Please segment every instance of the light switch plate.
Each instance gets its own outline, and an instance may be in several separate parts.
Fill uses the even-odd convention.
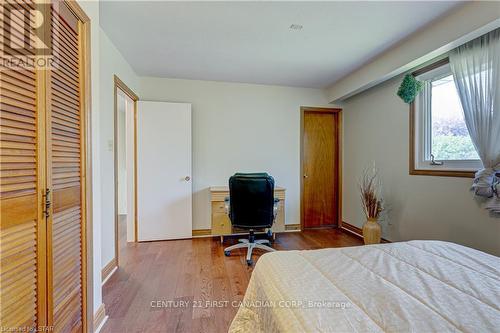
[[[108,151],[112,152],[114,147],[113,140],[108,140]]]

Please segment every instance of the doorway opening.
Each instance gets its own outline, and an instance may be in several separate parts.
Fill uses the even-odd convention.
[[[136,94],[130,89],[115,75],[114,82],[114,95],[115,99],[114,118],[114,171],[115,199],[115,252],[116,266],[120,266],[120,253],[125,250],[128,242],[137,242],[137,198],[136,189],[137,185],[136,138],[136,128],[137,106],[138,98]]]
[[[341,227],[341,207],[341,109],[333,108],[301,107],[301,172],[300,176],[301,190],[301,230],[313,228],[334,227]]]

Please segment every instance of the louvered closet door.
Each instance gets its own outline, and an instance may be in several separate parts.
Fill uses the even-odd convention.
[[[82,330],[82,215],[81,186],[82,182],[81,115],[79,64],[80,65],[78,24],[76,19],[62,2],[59,7],[53,7],[52,16],[53,53],[58,67],[50,72],[50,92],[47,127],[48,163],[48,185],[52,190],[52,215],[48,222],[49,226],[48,242],[49,246],[49,291],[52,295],[49,299],[49,325],[54,325],[55,332],[73,332]]]
[[[37,126],[39,114],[37,106],[37,75],[35,71],[25,70],[8,70],[1,67],[0,74],[0,208],[1,212],[0,227],[0,328],[33,327],[44,323],[44,317],[39,321],[37,310],[44,308],[45,296],[42,286],[41,295],[37,284],[44,285],[43,259],[37,265],[37,248],[43,240],[40,231],[44,231],[45,224],[38,209],[42,188],[38,181],[40,157],[38,153]],[[18,54],[19,50],[14,51],[20,44],[24,34],[24,27],[15,20],[4,21],[4,11],[12,8],[16,1],[2,2],[0,16],[1,26],[0,51],[3,56]],[[13,15],[30,20],[34,19],[29,10],[34,7],[34,1],[17,1],[16,9],[26,8],[26,12],[16,11]],[[28,50],[23,53],[30,54]]]

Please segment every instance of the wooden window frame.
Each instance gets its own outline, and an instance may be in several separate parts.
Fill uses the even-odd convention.
[[[414,100],[409,107],[409,175],[433,176],[456,177],[474,178],[476,171],[454,170],[430,170],[418,169],[416,168],[415,147],[417,136],[416,132],[417,114],[416,105]],[[413,76],[418,76],[443,66],[449,63],[449,58],[447,57],[429,65],[419,69],[412,73]]]

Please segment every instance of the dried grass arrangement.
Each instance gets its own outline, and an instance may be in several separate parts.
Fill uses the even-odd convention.
[[[365,169],[359,185],[360,189],[362,205],[367,219],[379,219],[380,214],[383,210],[383,202],[381,196],[381,183],[378,175],[378,171],[374,165],[373,167]]]
[[[373,167],[364,170],[360,183],[361,201],[367,220],[362,229],[364,242],[366,245],[371,244],[376,244],[380,243],[381,237],[381,227],[377,220],[383,210],[383,203],[381,197],[381,183],[378,176],[378,172],[374,164]]]

